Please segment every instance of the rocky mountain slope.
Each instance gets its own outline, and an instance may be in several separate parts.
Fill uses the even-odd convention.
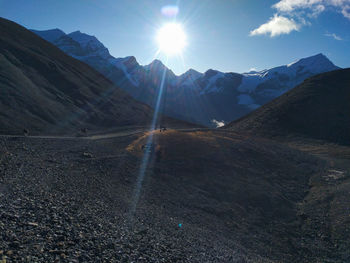
[[[96,69],[124,89],[136,99],[154,107],[163,74],[165,75],[163,105],[162,109],[165,113],[175,117],[213,127],[217,121],[226,123],[241,117],[284,93],[299,84],[305,79],[316,74],[339,69],[327,57],[321,54],[302,59],[296,62],[283,66],[257,72],[250,72],[241,74],[233,73],[225,73],[210,69],[203,74],[191,69],[178,77],[157,59],[147,66],[140,66],[135,57],[117,58],[112,57],[108,50],[96,37],[85,34],[78,31],[68,34],[56,29],[45,31],[33,31],[40,36],[56,45],[68,54],[88,64]]]
[[[0,40],[0,132],[5,134],[14,133],[22,133],[24,128],[33,133],[52,133],[56,134],[77,132],[82,128],[100,130],[114,127],[136,125],[147,125],[153,117],[153,110],[148,106],[135,100],[129,95],[101,74],[86,64],[67,55],[58,48],[26,29],[5,19],[0,19],[0,26],[1,31]],[[56,34],[65,36],[62,32],[56,30],[45,35],[48,39],[54,38]],[[86,48],[90,48],[87,43]]]
[[[321,74],[305,80],[302,84],[248,115],[226,126],[226,128],[236,131],[271,137],[278,136],[289,136],[296,135],[325,140],[331,142],[350,145],[350,69],[345,69]]]

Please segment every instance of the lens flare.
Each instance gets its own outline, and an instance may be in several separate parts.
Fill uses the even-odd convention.
[[[177,16],[179,12],[179,10],[178,6],[174,5],[169,5],[162,7],[161,11],[162,15],[163,15],[167,17],[172,18]]]

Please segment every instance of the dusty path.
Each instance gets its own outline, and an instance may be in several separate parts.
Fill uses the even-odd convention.
[[[27,136],[21,135],[0,135],[0,138],[23,138],[44,139],[73,139],[94,140],[110,138],[126,136],[133,135],[147,131],[147,130],[148,129],[145,128],[141,129],[131,130],[127,130],[116,132],[103,134],[103,133],[85,136],[69,136],[49,135],[31,135]]]
[[[125,130],[116,132],[104,133],[97,133],[92,135],[84,136],[70,136],[48,135],[31,135],[27,136],[21,135],[0,135],[0,138],[23,138],[44,139],[75,139],[92,140],[107,139],[127,136],[139,134],[149,131],[149,128],[143,127],[145,128],[129,129]],[[172,128],[168,130],[172,130],[183,131],[185,132],[210,130],[212,129],[206,128]]]

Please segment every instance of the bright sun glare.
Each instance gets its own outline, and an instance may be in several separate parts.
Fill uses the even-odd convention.
[[[186,45],[187,44],[187,40],[186,35],[181,25],[176,23],[168,23],[170,24],[166,24],[161,28],[160,29],[157,34],[157,40],[159,47],[160,51],[170,56],[171,55],[180,54]]]

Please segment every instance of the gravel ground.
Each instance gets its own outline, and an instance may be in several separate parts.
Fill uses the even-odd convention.
[[[137,149],[144,142],[136,135],[98,140],[38,138],[0,138],[0,258],[5,262],[320,262],[320,258],[328,260],[322,262],[342,262],[326,240],[319,234],[329,237],[329,233],[318,213],[324,213],[324,205],[317,207],[318,197],[313,192],[312,206],[297,207],[307,199],[308,182],[323,164],[294,150],[266,142],[257,145],[255,141],[241,138],[227,138],[221,132],[214,143],[201,134],[196,142],[193,131],[184,137],[177,134],[156,138],[161,153],[152,153],[135,213],[131,213],[141,159]],[[320,222],[303,220],[307,213]],[[316,248],[320,256],[315,255],[311,250]],[[338,241],[338,246],[343,247],[344,243]],[[334,261],[329,260],[330,256],[335,257]],[[130,144],[135,149],[130,151]],[[343,260],[347,257],[343,252]]]
[[[130,215],[130,200],[132,196],[138,160],[124,152],[124,147],[135,138],[131,137],[102,141],[72,140],[13,138],[1,138],[0,179],[0,257],[10,262],[202,262],[229,261],[235,255],[229,248],[226,255],[216,252],[212,243],[201,246],[197,246],[201,241],[194,236],[190,238],[186,227],[180,228],[177,221],[172,220],[168,225],[160,224],[158,220],[165,220],[159,214],[154,217],[148,217],[157,212],[140,207],[136,215]]]

